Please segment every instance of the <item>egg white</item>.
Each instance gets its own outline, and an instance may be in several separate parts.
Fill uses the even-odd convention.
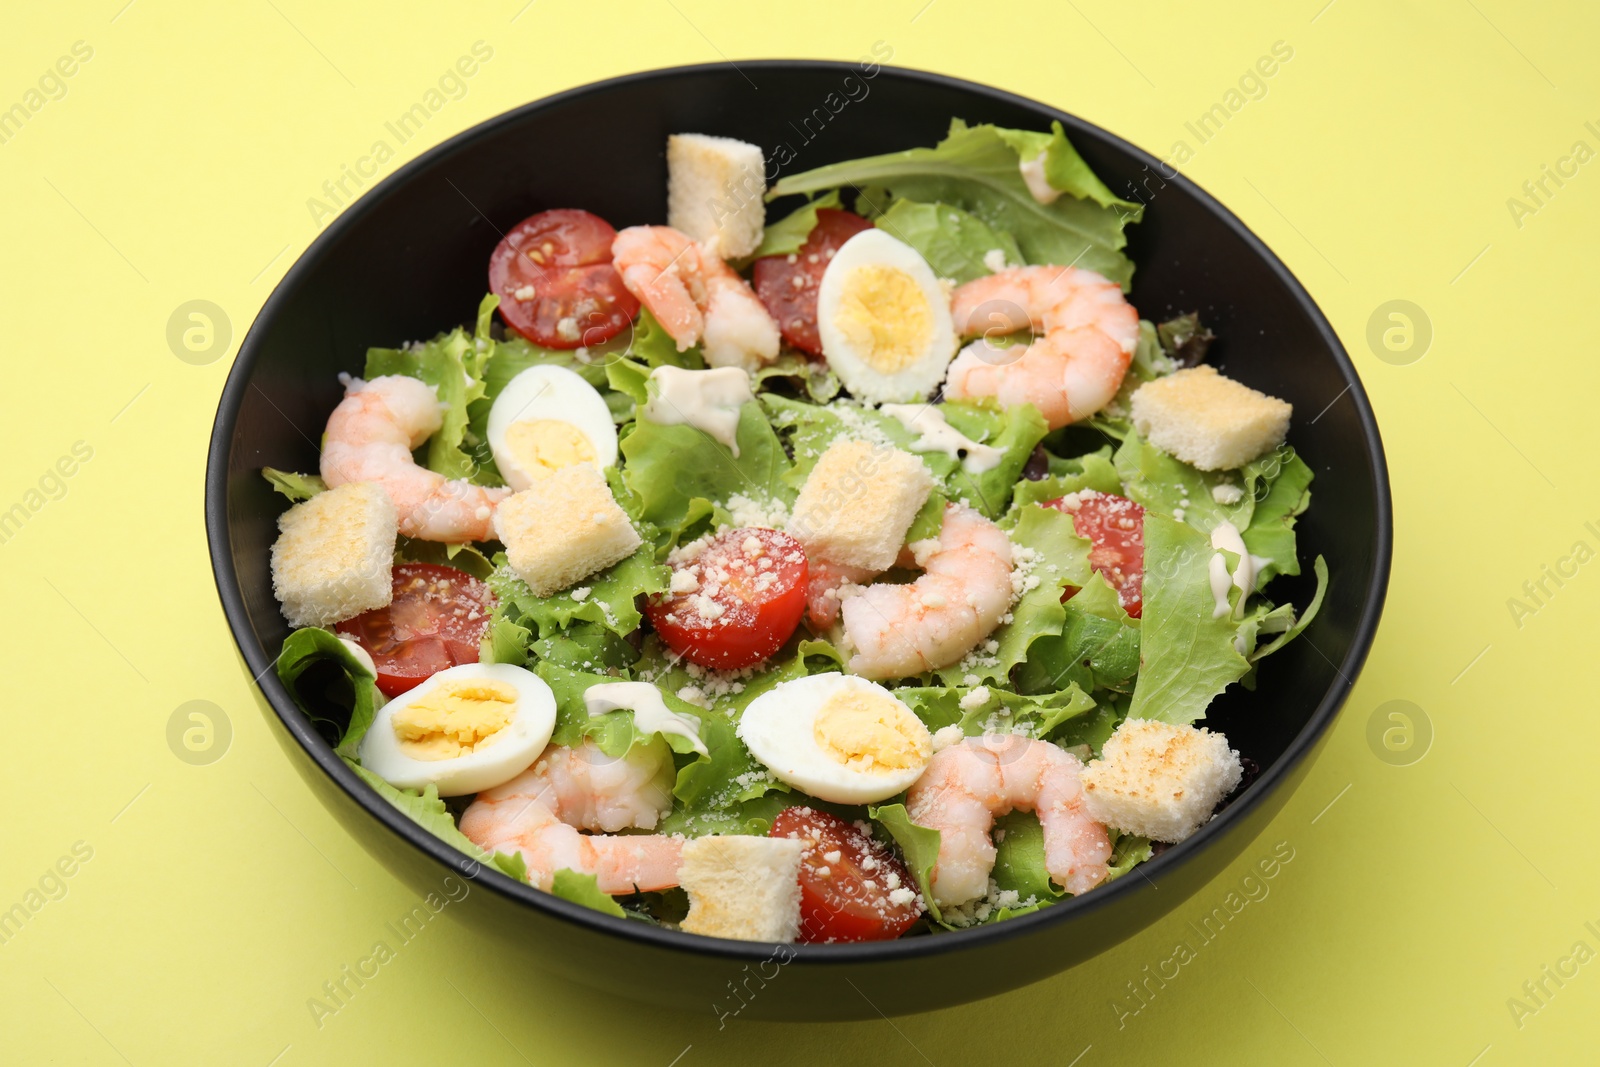
[[[838,249],[825,270],[818,289],[818,330],[826,362],[853,396],[869,402],[903,402],[925,399],[942,381],[958,345],[950,310],[950,299],[927,262],[916,250],[876,227],[856,234]],[[854,270],[873,265],[899,270],[916,284],[933,324],[929,339],[911,364],[889,375],[872,366],[854,346],[836,321],[842,300],[848,295]]]
[[[903,770],[871,773],[844,767],[822,751],[815,740],[814,723],[821,708],[834,694],[850,689],[870,690],[892,699],[916,719],[914,714],[887,688],[863,678],[831,672],[781,683],[752,701],[742,715],[736,733],[755,758],[782,781],[820,800],[843,804],[866,804],[885,800],[909,788],[926,770],[926,762]],[[928,732],[918,723],[925,738]]]
[[[550,687],[534,673],[513,664],[462,664],[434,674],[414,688],[392,699],[379,710],[359,746],[360,765],[396,787],[422,790],[431,783],[441,796],[468,795],[508,782],[533,763],[549,743],[556,719],[556,702]],[[510,685],[518,694],[512,721],[472,753],[444,760],[417,760],[405,754],[392,726],[395,713],[449,680],[493,680]]]
[[[608,407],[598,391],[573,370],[552,365],[535,365],[519,373],[506,384],[492,404],[487,425],[487,436],[496,464],[507,484],[517,492],[529,488],[534,477],[518,465],[506,442],[507,432],[514,423],[542,420],[565,421],[585,437],[595,453],[594,464],[602,469],[616,464],[618,448],[617,432]]]

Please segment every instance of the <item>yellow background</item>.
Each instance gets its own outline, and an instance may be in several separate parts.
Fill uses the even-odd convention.
[[[94,855],[0,952],[0,1058],[6,1062],[283,1064],[425,1061],[707,1063],[1215,1062],[1504,1064],[1592,1061],[1600,962],[1591,961],[1518,1021],[1506,1003],[1581,940],[1600,950],[1600,865],[1594,849],[1596,652],[1600,564],[1588,563],[1518,624],[1506,602],[1581,541],[1600,549],[1596,477],[1595,237],[1600,234],[1600,162],[1589,162],[1535,212],[1515,219],[1506,201],[1600,127],[1600,14],[1576,1],[1529,10],[1508,0],[1256,0],[1205,13],[1177,3],[814,2],[786,17],[749,3],[661,0],[624,7],[566,0],[340,5],[274,0],[218,5],[105,0],[14,8],[0,37],[0,107],[18,100],[78,40],[94,54],[0,151],[0,307],[5,308],[1,510],[20,500],[77,440],[94,454],[0,551],[6,803],[0,910],[18,902],[80,840]],[[502,971],[492,939],[436,921],[319,1030],[305,1002],[416,902],[317,805],[267,730],[225,628],[207,564],[200,486],[215,403],[239,340],[273,286],[317,232],[305,203],[479,39],[495,56],[384,170],[477,121],[559,89],[637,69],[731,57],[858,57],[883,40],[898,63],[991,83],[1071,110],[1162,155],[1279,40],[1294,56],[1182,169],[1239,213],[1300,275],[1349,347],[1385,431],[1396,503],[1396,551],[1389,607],[1367,670],[1306,786],[1232,871],[1147,932],[1073,972],[1001,998],[922,1017],[798,1028],[659,1012]],[[1279,840],[1296,850],[1271,887],[1124,1027],[1110,1005]],[[190,766],[168,749],[168,717],[189,700],[213,701],[232,721],[232,746],[217,763]],[[233,335],[224,357],[201,367],[178,360],[165,339],[172,310],[197,298],[225,308]],[[1366,343],[1369,316],[1395,298],[1423,308],[1434,338],[1419,362],[1381,362]],[[1393,699],[1422,709],[1385,762],[1368,740],[1368,718]]]

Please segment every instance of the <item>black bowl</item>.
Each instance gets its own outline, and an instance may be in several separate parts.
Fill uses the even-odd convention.
[[[816,1020],[915,1012],[989,996],[1061,971],[1139,932],[1213,878],[1256,837],[1303,779],[1366,656],[1381,612],[1390,566],[1391,520],[1387,476],[1378,429],[1352,364],[1320,311],[1280,261],[1223,206],[1141,150],[1069,114],[993,89],[927,73],[826,62],[772,61],[687,67],[628,76],[569,91],[492,119],[430,150],[370,190],[321,234],[281,282],[246,336],[221,398],[208,458],[206,514],[212,561],[223,606],[250,675],[258,679],[280,741],[314,791],[355,836],[418,893],[462,898],[450,911],[494,933],[503,958],[521,957],[562,977],[634,999],[725,1015]],[[1027,917],[955,934],[876,944],[790,947],[701,938],[600,915],[471,864],[364,787],[304,718],[270,668],[288,629],[272,595],[267,557],[283,502],[257,473],[262,466],[315,471],[321,428],[341,394],[335,373],[361,370],[366,347],[426,337],[470,318],[486,287],[486,262],[502,230],[540,209],[577,206],[593,210],[619,227],[665,219],[665,138],[674,131],[703,131],[760,143],[790,171],[940,140],[952,117],[1041,130],[1059,119],[1084,157],[1113,189],[1149,201],[1145,222],[1130,229],[1135,304],[1148,319],[1198,309],[1221,338],[1214,358],[1230,375],[1295,404],[1291,441],[1316,471],[1313,506],[1299,524],[1302,559],[1325,553],[1333,575],[1323,611],[1303,638],[1264,664],[1254,693],[1233,686],[1209,717],[1263,772],[1241,797],[1194,836],[1139,868],[1142,873]],[[1283,579],[1301,605],[1310,590]],[[781,993],[757,995],[775,981]]]

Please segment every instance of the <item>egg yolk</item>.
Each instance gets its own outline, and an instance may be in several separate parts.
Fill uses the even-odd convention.
[[[933,333],[933,322],[922,287],[905,272],[885,265],[866,265],[854,269],[846,280],[834,322],[846,339],[852,351],[875,370],[885,375],[897,373],[912,365],[927,352]]]
[[[866,773],[904,770],[927,763],[932,753],[925,729],[918,720],[895,701],[876,692],[847,689],[828,698],[819,710],[813,724],[813,737],[821,751],[836,762],[849,769]]]
[[[506,429],[505,447],[520,468],[532,479],[538,480],[561,468],[596,460],[596,453],[587,436],[571,423],[552,419],[518,421]]]
[[[442,683],[394,713],[391,722],[401,749],[410,758],[423,761],[443,760],[469,754],[493,740],[514,719],[517,697],[516,688],[504,682],[485,680],[461,680]]]

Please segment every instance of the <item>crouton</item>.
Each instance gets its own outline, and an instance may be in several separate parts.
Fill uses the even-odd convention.
[[[1293,406],[1223,376],[1210,366],[1201,365],[1146,383],[1133,393],[1130,410],[1135,428],[1148,442],[1203,471],[1236,469],[1284,442]]]
[[[801,894],[798,871],[806,844],[799,840],[750,836],[707,836],[684,842],[679,879],[689,898],[689,910],[680,927],[683,931],[709,936],[752,941],[793,942],[799,933]]]
[[[622,508],[617,504],[602,472],[590,463],[565,466],[499,503],[493,519],[494,532],[506,546],[509,565],[537,597],[547,597],[632,554],[643,542]]]
[[[797,498],[787,530],[820,558],[835,564],[863,568],[877,573],[893,565],[910,526],[934,485],[932,475],[919,458],[889,445],[843,439],[832,444],[819,458]]]
[[[668,137],[668,225],[709,246],[723,259],[739,259],[755,251],[763,238],[765,213],[765,170],[761,147],[729,138],[695,134],[679,134]]]
[[[1185,839],[1207,821],[1218,803],[1238,786],[1243,774],[1238,752],[1230,749],[1224,735],[1188,725],[1173,725],[1151,720],[1128,719],[1121,724],[1103,747],[1102,756],[1088,764],[1082,775],[1087,811],[1093,819],[1121,831],[1172,844]]]
[[[386,491],[374,482],[359,482],[328,489],[289,509],[278,518],[279,535],[270,551],[273,588],[285,618],[293,627],[327,626],[369,610],[388,606],[392,597],[391,573],[398,529],[396,509]]]

